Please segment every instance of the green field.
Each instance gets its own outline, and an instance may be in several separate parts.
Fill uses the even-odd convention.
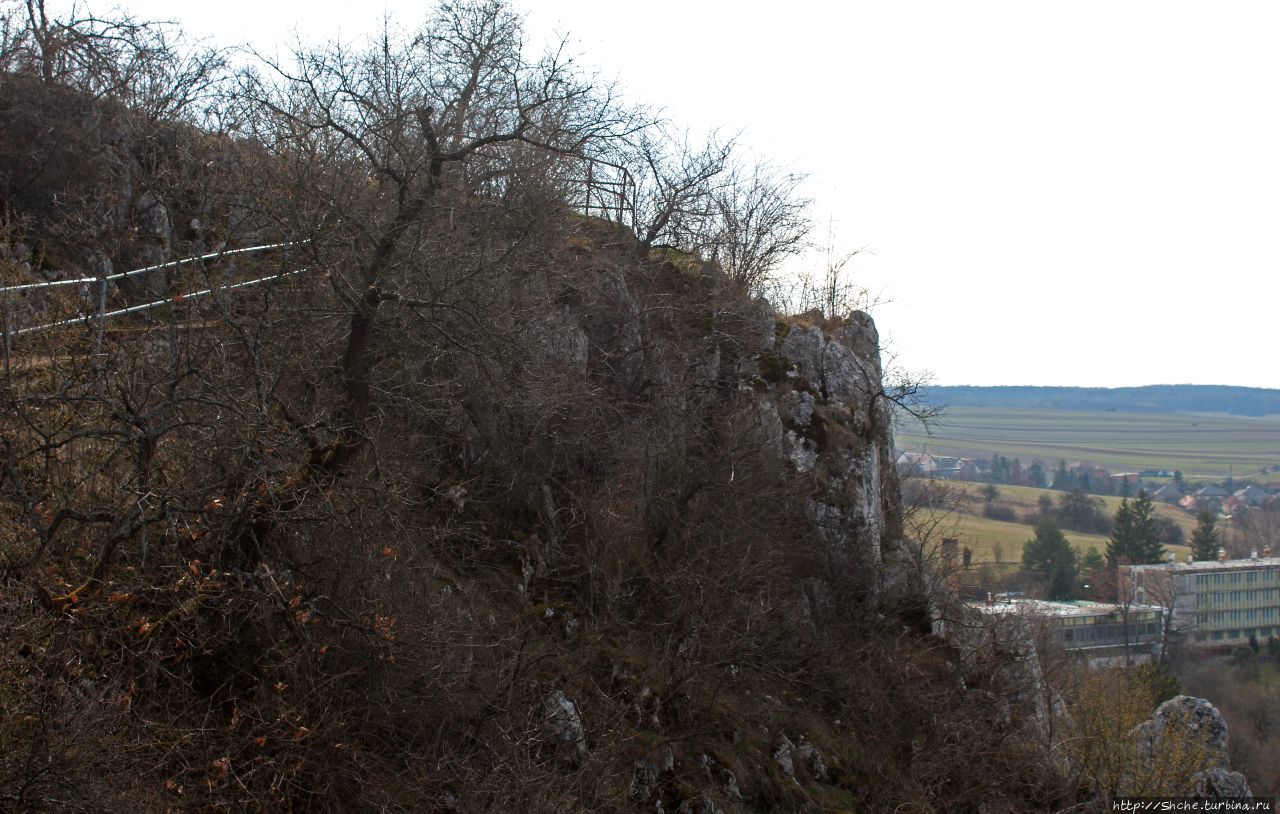
[[[1160,469],[1180,470],[1191,479],[1221,479],[1231,475],[1239,479],[1280,480],[1280,440],[1280,415],[1257,418],[1219,415],[1155,414],[968,407],[947,409],[927,433],[919,423],[905,420],[894,438],[899,451],[926,451],[933,454],[987,459],[996,453],[1028,463],[1038,459],[1050,467],[1060,460],[1089,462],[1115,472]]]
[[[975,563],[993,562],[1016,563],[1021,562],[1023,545],[1034,536],[1034,530],[1026,524],[997,521],[980,516],[981,515],[958,515],[954,536],[960,540],[960,545],[972,549]],[[1064,531],[1068,540],[1082,552],[1094,547],[1101,553],[1105,551],[1107,537],[1070,531]]]
[[[1055,490],[1021,486],[997,485],[1000,495],[995,504],[1012,508],[1021,516],[1037,510],[1040,497],[1048,495],[1056,504],[1061,493]],[[1156,516],[1169,518],[1180,526],[1188,537],[1196,529],[1196,520],[1193,515],[1171,504],[1157,503],[1154,508]],[[985,484],[958,483],[954,484],[969,496],[969,511],[980,514],[984,500],[980,495]],[[1120,496],[1090,496],[1102,501],[1107,513],[1114,516],[1122,501]]]
[[[934,537],[957,537],[962,545],[973,550],[975,563],[1000,562],[1021,562],[1023,544],[1034,536],[1034,528],[1024,523],[993,520],[982,515],[985,501],[981,495],[983,485],[957,482],[949,485],[956,491],[951,512],[933,516],[937,524]],[[1000,496],[994,504],[1014,510],[1020,518],[1037,510],[1039,497],[1047,494],[1056,504],[1059,493],[1052,490],[999,485]],[[1095,547],[1101,554],[1106,548],[1107,536],[1063,530],[1068,540],[1082,552]],[[1158,503],[1155,508],[1157,516],[1168,517],[1182,527],[1188,537],[1195,527],[1195,517],[1173,506]],[[1121,502],[1121,498],[1101,497],[1109,514],[1113,514]],[[1182,558],[1189,549],[1184,546],[1170,546],[1169,550]]]

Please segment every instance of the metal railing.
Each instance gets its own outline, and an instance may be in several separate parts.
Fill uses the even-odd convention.
[[[111,311],[106,310],[108,283],[148,273],[205,261],[218,260],[232,256],[284,249],[304,244],[309,241],[295,241],[218,251],[108,275],[41,282],[0,287],[0,328],[3,332],[5,366],[9,365],[14,337],[87,323],[96,316],[98,325],[95,341],[95,355],[101,353],[106,320],[192,299],[204,297],[216,292],[243,288],[299,274],[308,270],[304,268],[242,282],[214,287]],[[49,289],[70,285],[85,285],[98,284],[98,307],[95,314],[85,314],[72,318],[17,329],[12,323],[11,297],[14,293]]]
[[[636,184],[630,172],[624,167],[603,160],[587,158],[582,160],[577,172],[581,174],[569,182],[581,192],[573,202],[576,209],[586,215],[598,215],[611,222],[634,227],[635,217],[635,196]]]

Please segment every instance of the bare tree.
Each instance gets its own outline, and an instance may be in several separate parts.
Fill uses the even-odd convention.
[[[1197,622],[1192,591],[1187,590],[1180,582],[1195,579],[1193,574],[1181,574],[1174,568],[1167,566],[1156,566],[1144,569],[1143,586],[1145,604],[1158,606],[1163,609],[1160,625],[1159,661],[1164,664],[1176,657],[1175,650],[1186,635],[1194,631]]]
[[[1271,503],[1266,505],[1249,509],[1235,525],[1236,531],[1229,554],[1234,557],[1250,557],[1255,551],[1260,556],[1269,547],[1273,552],[1280,551],[1280,505]]]
[[[728,276],[748,290],[757,293],[764,291],[772,276],[786,259],[796,256],[806,248],[806,238],[812,227],[808,214],[811,202],[800,194],[803,176],[781,172],[762,162],[748,166],[734,165],[712,192],[713,214],[705,236],[701,240],[703,253],[718,263]],[[827,314],[836,314],[834,303]]]
[[[620,165],[628,168],[635,181],[634,230],[645,252],[657,246],[665,246],[693,252],[703,244],[708,222],[715,214],[713,196],[722,176],[728,167],[735,147],[735,140],[721,141],[712,133],[701,146],[695,145],[687,133],[679,139],[673,138],[665,124],[657,123],[642,129],[631,138],[618,144],[612,158]]]
[[[447,223],[448,212],[436,205],[444,197],[486,192],[499,201],[530,149],[548,155],[584,155],[594,141],[629,130],[631,118],[615,106],[609,92],[581,79],[561,51],[529,64],[522,56],[518,16],[497,1],[474,5],[445,3],[429,29],[408,36],[388,27],[367,50],[352,51],[339,45],[323,50],[298,49],[294,65],[272,64],[270,75],[245,77],[244,94],[264,112],[252,120],[252,133],[266,143],[281,145],[281,157],[311,154],[325,166],[324,184],[336,174],[347,177],[345,189],[312,188],[312,213],[319,211],[327,233],[313,244],[317,252],[340,241],[352,247],[329,276],[333,290],[349,314],[340,357],[341,399],[325,422],[334,435],[327,443],[314,438],[311,466],[331,477],[344,470],[369,437],[364,425],[371,410],[371,356],[380,309],[386,304],[429,311],[439,304],[411,273],[421,264],[430,264],[431,235]],[[440,340],[451,341],[447,331],[440,331]]]
[[[697,146],[686,133],[680,141],[672,138],[662,124],[648,126],[619,148],[615,158],[635,178],[634,229],[644,249],[667,247],[697,254],[717,265],[728,278],[755,294],[765,293],[772,276],[786,259],[803,252],[811,225],[809,217],[810,201],[801,194],[804,176],[782,172],[763,161],[745,162],[735,140],[720,141],[714,133]]]
[[[8,1],[0,12],[0,71],[13,75],[33,75],[45,83],[70,87],[95,99],[117,101],[157,122],[189,114],[197,105],[210,99],[224,78],[225,56],[220,50],[189,44],[173,25],[139,21],[121,13],[106,18],[74,6],[66,17],[50,16],[44,0],[23,0],[21,4]]]

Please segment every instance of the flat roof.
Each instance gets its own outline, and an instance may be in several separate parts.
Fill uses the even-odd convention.
[[[985,602],[971,602],[966,604],[982,612],[995,615],[1019,614],[1029,616],[1052,617],[1062,617],[1107,615],[1123,612],[1121,606],[1111,603],[1104,603],[1085,600],[1059,601],[1014,598],[1012,599],[998,599],[992,605]],[[1128,608],[1130,613],[1146,611],[1162,611],[1163,607],[1133,603]]]
[[[1145,570],[1150,569],[1180,572],[1211,572],[1220,571],[1280,569],[1280,557],[1271,557],[1267,558],[1258,558],[1199,561],[1190,563],[1184,562],[1125,565],[1121,567],[1136,570]]]

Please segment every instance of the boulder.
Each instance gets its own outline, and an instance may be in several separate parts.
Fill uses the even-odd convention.
[[[1158,752],[1168,731],[1171,726],[1185,727],[1187,731],[1202,738],[1205,745],[1210,751],[1209,762],[1216,766],[1228,766],[1227,744],[1228,740],[1227,726],[1219,711],[1209,702],[1203,699],[1184,695],[1179,695],[1161,704],[1150,719],[1137,727],[1134,732],[1142,756],[1153,756]]]
[[[1152,759],[1158,754],[1165,739],[1173,728],[1202,743],[1207,750],[1206,759],[1211,767],[1194,775],[1187,793],[1202,798],[1253,797],[1246,779],[1241,773],[1229,770],[1227,723],[1215,706],[1207,700],[1191,696],[1179,695],[1161,704],[1150,719],[1134,729],[1133,734],[1138,743],[1139,759]]]

